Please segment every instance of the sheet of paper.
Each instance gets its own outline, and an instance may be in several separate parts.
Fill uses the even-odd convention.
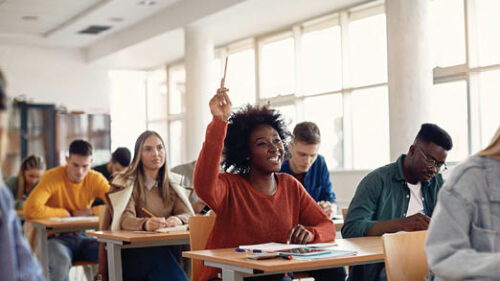
[[[281,243],[272,242],[268,243],[249,245],[242,245],[238,247],[241,249],[249,250],[253,250],[270,251],[277,251],[290,249],[302,247],[318,247],[322,248],[327,247],[332,247],[337,245],[336,242],[323,243],[305,244],[289,244]]]
[[[317,255],[299,256],[293,255],[293,259],[304,260],[309,260],[324,259],[340,257],[351,256],[355,255],[358,253],[356,251],[348,250],[342,250],[338,249],[340,250],[330,250],[329,249],[327,253],[322,253]]]
[[[98,222],[99,218],[96,216],[78,216],[76,217],[58,217],[50,218],[50,220],[58,221],[59,222],[78,222],[85,221]]]
[[[155,232],[165,233],[177,231],[186,231],[188,229],[188,225],[179,225],[181,226],[172,227],[160,228],[155,230]]]

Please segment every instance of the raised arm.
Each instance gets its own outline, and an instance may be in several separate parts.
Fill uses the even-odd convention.
[[[193,181],[196,193],[211,208],[216,211],[225,197],[226,196],[227,188],[222,182],[218,180],[219,174],[220,158],[224,144],[227,126],[227,121],[231,112],[231,102],[227,94],[227,89],[223,88],[218,90],[216,95],[211,99],[209,104],[213,119],[207,128],[205,141],[195,166],[194,176]]]

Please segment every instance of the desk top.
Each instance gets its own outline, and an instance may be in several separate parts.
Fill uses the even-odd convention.
[[[264,272],[275,272],[293,270],[297,271],[323,267],[333,267],[360,264],[366,263],[383,262],[384,256],[382,246],[382,241],[380,237],[359,237],[361,238],[341,239],[336,240],[339,249],[348,250],[354,250],[358,252],[353,256],[349,256],[332,258],[315,260],[287,260],[278,258],[265,260],[254,260],[246,258],[246,253],[236,252],[234,248],[196,251],[189,251],[183,252],[183,256],[188,258],[197,259],[219,263],[260,270]]]
[[[175,239],[189,239],[189,231],[176,231],[165,233],[155,233],[143,231],[127,231],[121,230],[119,231],[86,231],[86,235],[95,237],[103,239],[115,240],[127,242],[142,242],[162,240]]]
[[[49,219],[38,219],[26,220],[29,222],[40,225],[44,226],[47,228],[55,229],[60,228],[69,228],[67,227],[76,228],[82,228],[82,229],[94,227],[97,228],[99,224],[98,220],[95,219],[95,217],[90,217],[87,219],[80,219],[76,221],[61,221],[48,218]]]

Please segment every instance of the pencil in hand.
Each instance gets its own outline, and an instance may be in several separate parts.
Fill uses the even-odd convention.
[[[156,217],[154,214],[145,208],[141,208],[141,210],[151,217],[154,218]]]

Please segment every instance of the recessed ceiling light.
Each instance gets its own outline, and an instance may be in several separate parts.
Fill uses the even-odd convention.
[[[139,5],[148,6],[152,6],[156,4],[156,1],[154,0],[143,0],[139,2]]]
[[[125,20],[121,17],[112,17],[108,19],[111,21],[114,22],[121,22]]]
[[[38,20],[38,17],[36,16],[22,16],[22,18],[21,16],[22,20],[27,21],[34,21]]]

